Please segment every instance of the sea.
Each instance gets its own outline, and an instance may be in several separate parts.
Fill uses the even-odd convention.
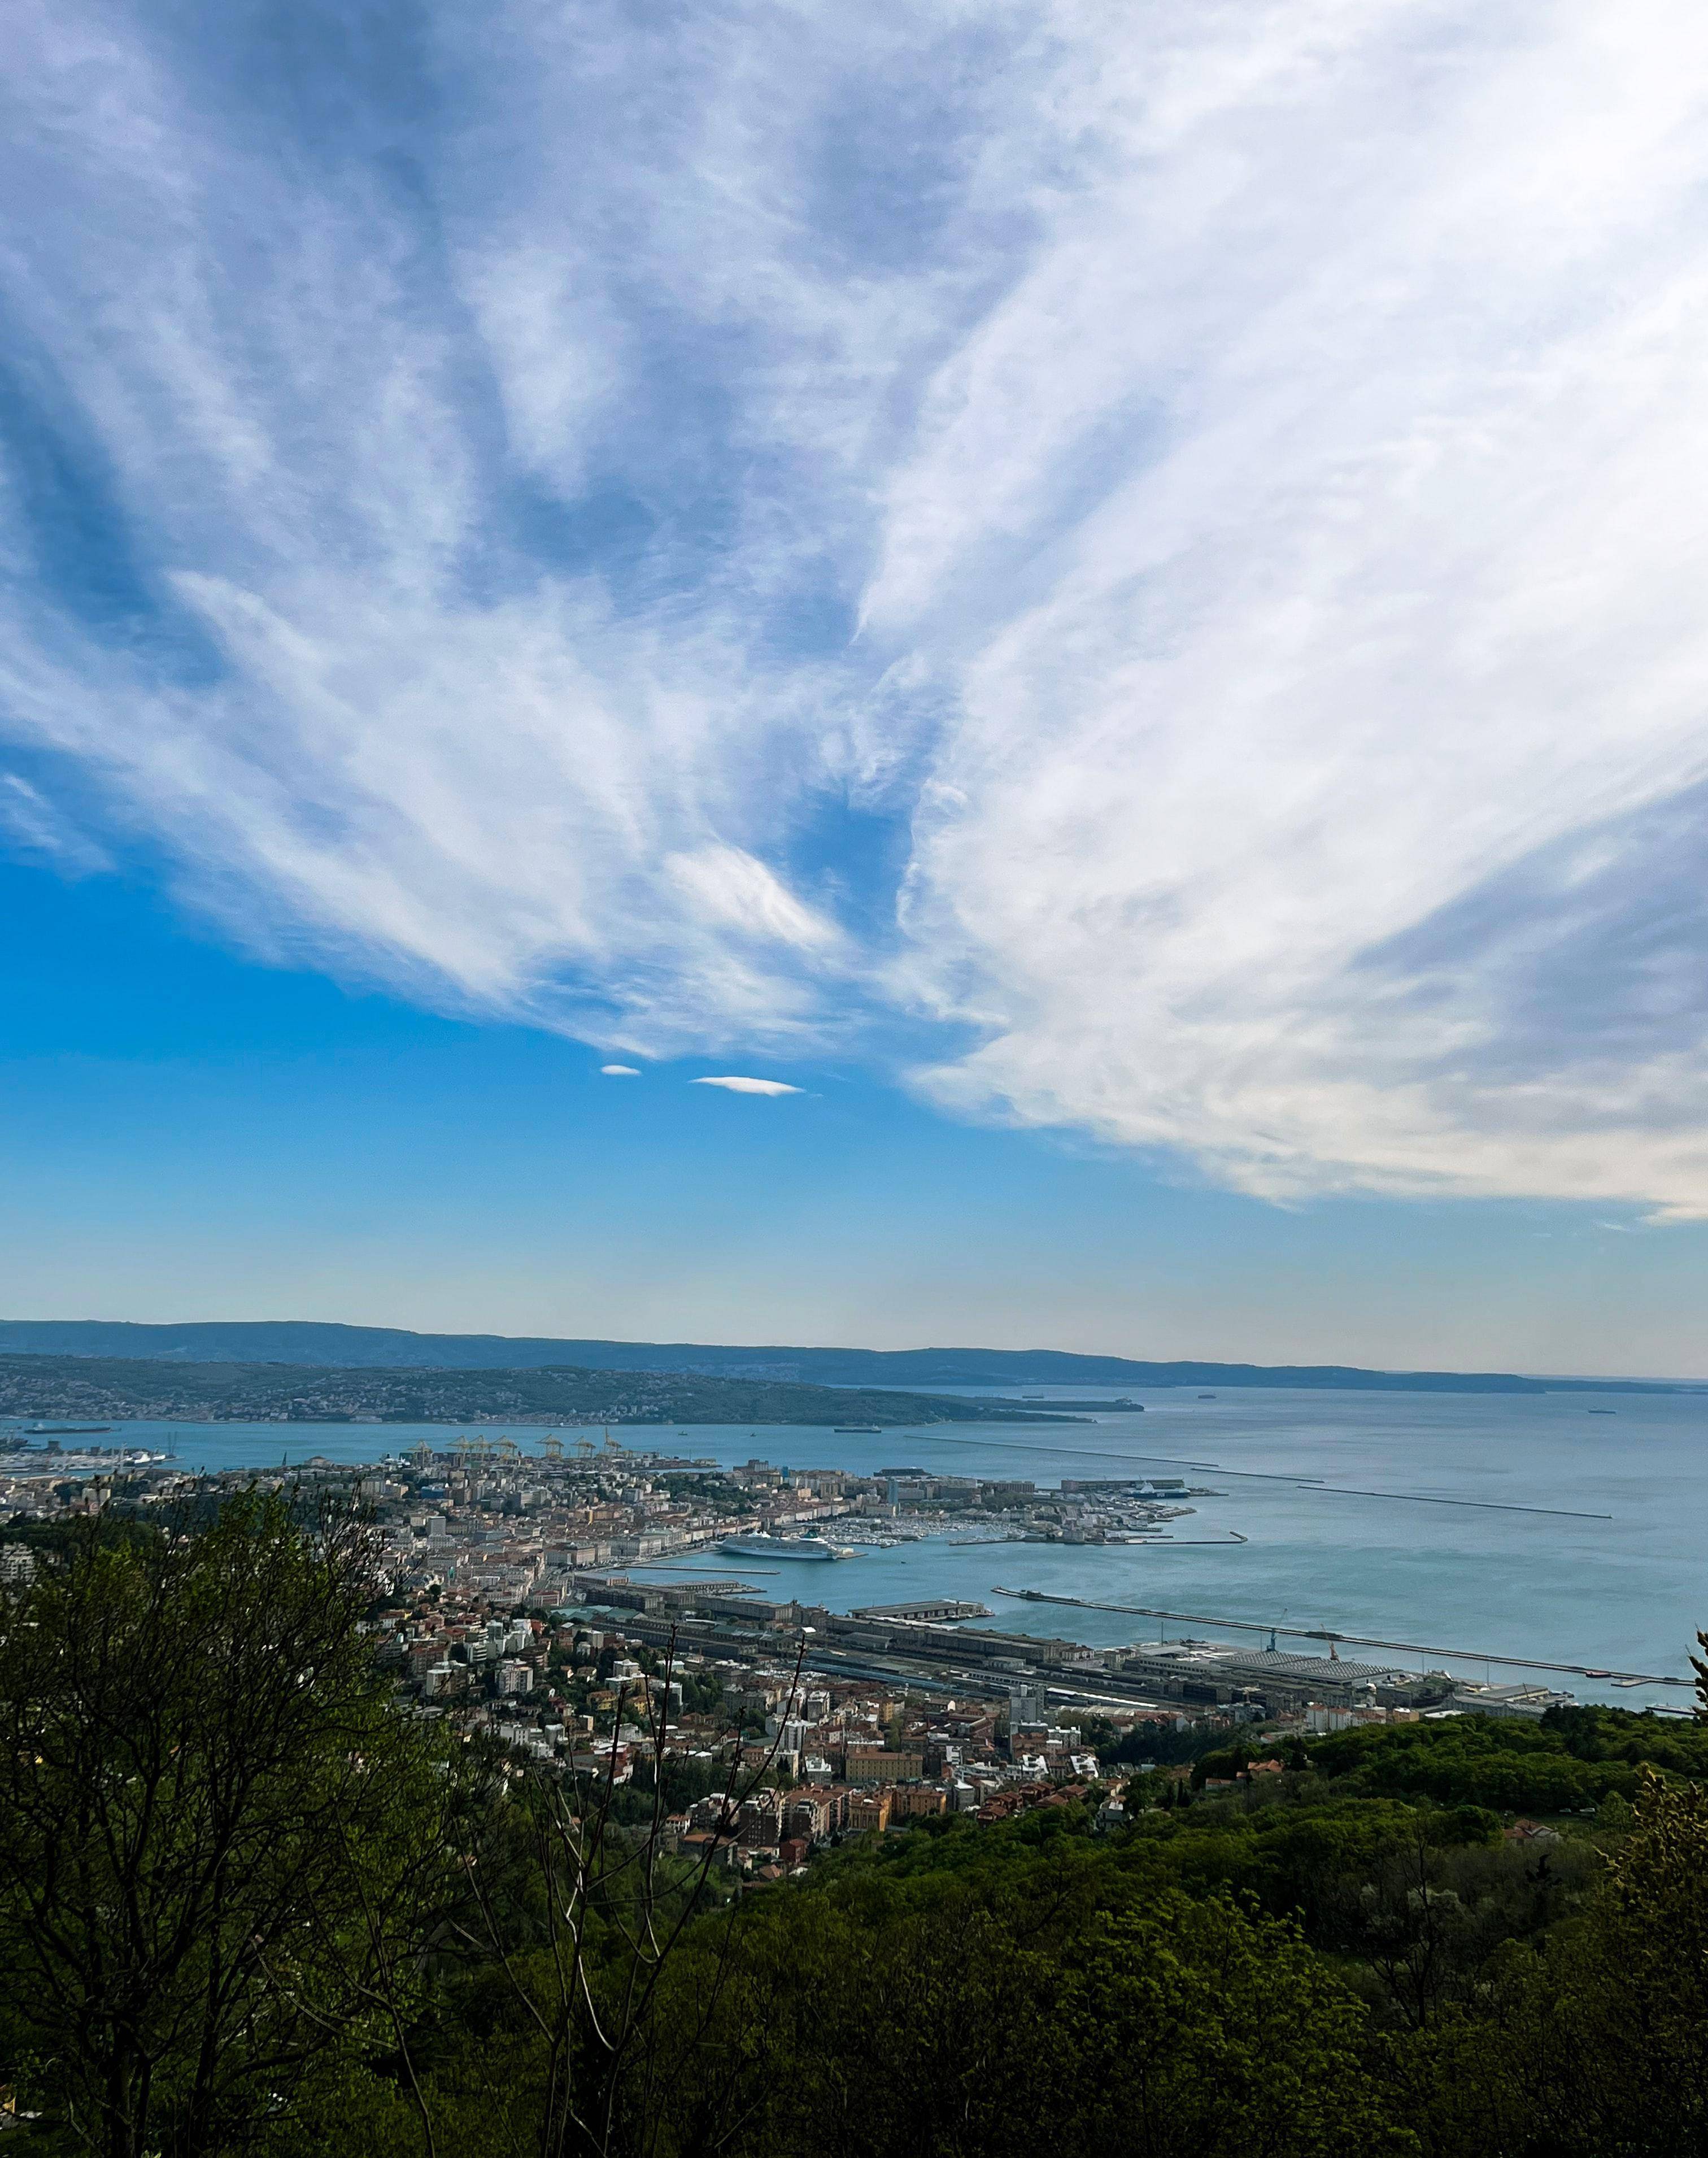
[[[986,1532],[964,1526],[830,1565],[704,1558],[634,1573],[662,1581],[737,1572],[762,1594],[821,1602],[835,1609],[947,1596],[990,1605],[988,1625],[1102,1645],[1185,1637],[1256,1641],[1232,1624],[1275,1629],[1279,1647],[1320,1651],[1322,1631],[1419,1644],[1416,1654],[1347,1645],[1349,1658],[1502,1680],[1530,1676],[1589,1701],[1681,1709],[1693,1698],[1680,1685],[1618,1688],[1609,1680],[1528,1672],[1509,1660],[1528,1659],[1688,1680],[1697,1629],[1708,1627],[1708,1394],[1463,1395],[1257,1390],[1133,1392],[1143,1410],[1103,1405],[1097,1390],[1075,1389],[1076,1400],[1100,1402],[1081,1420],[1040,1426],[899,1424],[875,1436],[789,1425],[619,1427],[622,1443],[733,1465],[756,1458],[787,1468],[906,1469],[1035,1480],[1174,1474],[1202,1489],[1189,1515],[1141,1546],[1069,1546],[973,1541]],[[100,1443],[174,1447],[184,1466],[222,1470],[307,1461],[374,1462],[425,1441],[443,1449],[459,1435],[454,1426],[130,1423]],[[1174,1614],[1164,1617],[1014,1600],[997,1591],[1026,1589]],[[533,1451],[545,1430],[514,1422],[481,1427]]]

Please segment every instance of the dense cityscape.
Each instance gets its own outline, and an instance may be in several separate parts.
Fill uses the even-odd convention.
[[[538,1452],[473,1435],[359,1469],[313,1458],[291,1469],[196,1475],[166,1458],[77,1450],[77,1437],[13,1438],[0,1455],[0,1524],[72,1517],[112,1504],[161,1518],[251,1486],[356,1502],[372,1517],[381,1598],[370,1620],[379,1659],[415,1713],[500,1739],[522,1758],[572,1776],[665,1782],[684,1802],[666,1824],[672,1846],[693,1851],[711,1839],[740,1867],[799,1867],[813,1848],[844,1835],[951,1812],[992,1821],[1030,1806],[1090,1799],[1105,1825],[1123,1815],[1122,1785],[1135,1767],[1185,1779],[1191,1758],[1242,1733],[1274,1747],[1309,1733],[1478,1714],[1536,1720],[1573,1697],[1533,1682],[1508,1684],[1193,1638],[1103,1647],[986,1625],[988,1606],[941,1598],[839,1613],[817,1599],[833,1555],[901,1539],[1037,1542],[1096,1545],[1143,1537],[1189,1512],[1194,1489],[1181,1476],[1064,1480],[1055,1489],[1024,1479],[933,1475],[909,1465],[867,1478],[828,1469],[789,1471],[756,1458],[736,1468],[618,1445],[606,1432],[603,1443],[547,1438]],[[789,1574],[788,1594],[761,1594],[740,1571],[743,1555]],[[764,1785],[730,1807],[727,1798],[757,1771]]]

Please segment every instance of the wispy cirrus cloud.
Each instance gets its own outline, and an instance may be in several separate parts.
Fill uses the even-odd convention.
[[[1334,1188],[1576,1195],[1708,1212],[1702,888],[1708,635],[1701,622],[1708,29],[1682,5],[1308,4],[1281,11],[1164,4],[1137,19],[1068,3],[899,9],[878,23],[781,4],[563,16],[516,0],[472,16],[421,0],[363,20],[308,10],[288,61],[224,12],[25,8],[0,178],[31,209],[0,259],[11,336],[0,719],[89,825],[169,849],[185,896],[252,943],[633,1051],[865,1050],[959,1113],[1086,1129],[1279,1197]]]
[[[69,820],[31,782],[16,772],[0,772],[0,843],[8,845],[23,857],[50,864],[67,876],[90,875],[114,866],[106,852]]]

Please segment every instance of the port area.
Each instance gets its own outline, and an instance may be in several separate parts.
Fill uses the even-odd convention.
[[[169,1455],[140,1445],[102,1445],[86,1442],[77,1427],[30,1427],[24,1432],[0,1432],[0,1474],[7,1477],[128,1474],[168,1464]],[[86,1427],[90,1431],[108,1432],[111,1426]]]
[[[1693,1686],[1695,1680],[1673,1675],[1623,1671],[1602,1666],[1538,1659],[1485,1649],[1476,1650],[1349,1634],[1333,1629],[1290,1628],[1275,1622],[1243,1620],[1050,1593],[1039,1590],[994,1588],[993,1593],[1017,1600],[1128,1614],[1168,1622],[1213,1626],[1223,1630],[1267,1634],[1272,1644],[1276,1638],[1328,1641],[1337,1649],[1339,1643],[1423,1656],[1439,1656],[1453,1661],[1592,1678],[1623,1686]]]
[[[850,1614],[854,1619],[880,1623],[886,1620],[951,1624],[993,1616],[990,1608],[980,1603],[949,1598],[921,1600],[889,1605],[858,1608]]]
[[[1024,1691],[1066,1705],[1113,1709],[1227,1712],[1237,1719],[1295,1716],[1312,1728],[1342,1728],[1342,1722],[1476,1714],[1539,1720],[1550,1707],[1574,1706],[1575,1696],[1535,1680],[1478,1682],[1440,1667],[1420,1671],[1392,1662],[1355,1660],[1339,1655],[1337,1636],[1328,1654],[1294,1653],[1274,1646],[1274,1630],[1235,1620],[1195,1622],[1271,1634],[1268,1646],[1193,1637],[1110,1648],[964,1624],[985,1611],[950,1598],[838,1613],[797,1598],[782,1602],[682,1583],[657,1583],[606,1574],[576,1577],[570,1602],[608,1613],[629,1638],[679,1653],[742,1661],[799,1662],[803,1670],[909,1686],[920,1693],[998,1700]],[[1027,1602],[1138,1612],[1136,1607],[995,1589]],[[1583,1671],[1589,1667],[1528,1661],[1530,1669]]]

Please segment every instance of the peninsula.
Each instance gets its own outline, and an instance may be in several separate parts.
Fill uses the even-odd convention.
[[[1006,1401],[840,1388],[740,1377],[554,1366],[523,1369],[348,1368],[268,1362],[186,1362],[73,1355],[0,1355],[0,1417],[313,1422],[465,1422],[503,1420],[543,1424],[740,1424],[898,1427],[949,1422],[1059,1423],[1080,1420]]]

